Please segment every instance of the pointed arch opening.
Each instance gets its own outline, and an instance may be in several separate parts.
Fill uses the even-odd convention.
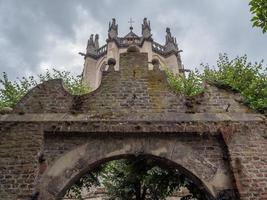
[[[99,160],[91,164],[90,169],[79,174],[66,184],[62,191],[57,194],[56,199],[74,199],[76,198],[89,199],[100,198],[96,195],[101,195],[101,198],[115,198],[122,199],[126,196],[130,199],[136,199],[140,200],[151,199],[160,199],[164,198],[188,200],[192,199],[205,200],[213,200],[215,199],[209,190],[201,180],[191,172],[182,166],[168,159],[150,154],[123,154]],[[79,196],[77,192],[77,188],[81,189],[80,190]]]
[[[81,178],[98,167],[113,160],[139,158],[144,158],[157,163],[164,169],[171,170],[177,170],[191,182],[206,197],[203,199],[214,199],[215,194],[211,191],[212,186],[207,181],[201,172],[203,170],[195,170],[205,168],[207,173],[213,176],[214,170],[209,163],[197,162],[201,158],[195,154],[198,157],[189,157],[191,158],[184,157],[191,151],[188,146],[178,145],[172,139],[168,144],[167,148],[162,148],[158,140],[149,140],[144,138],[135,142],[131,139],[127,140],[116,140],[116,144],[111,140],[92,140],[66,153],[58,158],[51,164],[42,177],[37,188],[39,192],[39,199],[45,200],[48,199],[62,199],[68,190]],[[192,160],[196,160],[196,162],[192,164]]]

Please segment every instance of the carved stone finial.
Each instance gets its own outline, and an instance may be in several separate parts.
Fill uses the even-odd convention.
[[[146,20],[148,19],[146,18],[143,19],[142,30],[142,36],[147,39],[151,37],[152,36],[151,32],[150,21]]]
[[[86,51],[86,54],[94,54],[92,55],[96,54],[96,50],[99,49],[99,36],[100,35],[96,34],[94,39],[94,34],[91,34],[89,39],[88,40]]]
[[[111,31],[111,30],[116,28],[116,19],[114,18],[112,18],[112,22],[109,22],[109,31]]]
[[[171,32],[169,27],[167,27],[166,30],[166,39],[165,46],[165,50],[168,52],[173,50],[178,51],[178,47],[177,45],[176,38],[174,37],[172,37]]]
[[[94,44],[93,38],[94,36],[95,35],[91,34],[89,39],[88,40],[87,45],[87,49],[89,46],[93,46]]]
[[[108,72],[110,72],[115,71],[114,67],[116,64],[116,60],[113,58],[109,58],[108,60],[108,64],[109,68],[108,66]]]
[[[170,29],[168,26],[166,29],[166,44],[171,43],[173,42],[173,38],[171,34]]]
[[[91,53],[95,50],[94,39],[93,40],[94,36],[95,35],[91,34],[89,39],[88,39],[86,51],[87,53]]]
[[[116,38],[118,34],[118,25],[116,23],[116,19],[114,18],[112,18],[112,22],[109,22],[109,23],[108,38],[111,39]]]
[[[95,40],[94,45],[97,50],[99,47],[99,35],[97,33],[95,36]]]

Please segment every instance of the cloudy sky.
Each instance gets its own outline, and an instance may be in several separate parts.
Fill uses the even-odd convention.
[[[172,34],[177,38],[180,49],[185,50],[182,54],[182,60],[186,68],[193,68],[198,67],[200,63],[209,63],[214,66],[220,52],[228,53],[232,58],[238,55],[247,54],[251,61],[267,60],[267,34],[262,34],[260,29],[251,27],[249,8],[246,0],[133,0],[100,0],[94,1],[82,0],[0,0],[0,72],[7,72],[12,79],[26,75],[35,74],[50,68],[72,71],[73,73],[80,74],[83,66],[83,58],[78,55],[78,51],[85,51],[87,40],[91,33],[99,33],[101,46],[107,37],[108,22],[115,16],[119,25],[119,36],[125,36],[129,30],[128,20],[131,16],[134,21],[134,32],[140,35],[142,19],[147,16],[150,21],[154,40],[164,44],[165,28],[170,26]]]

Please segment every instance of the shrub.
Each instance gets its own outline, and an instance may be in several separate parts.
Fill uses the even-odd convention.
[[[166,72],[168,81],[171,87],[179,94],[184,95],[188,97],[194,96],[199,94],[203,92],[204,90],[202,81],[201,76],[195,69],[195,71],[191,71],[188,75],[188,77],[186,77],[182,74],[178,74],[176,75],[166,68],[165,70]]]
[[[229,60],[228,56],[225,54],[220,54],[217,63],[217,69],[211,68],[210,69],[209,65],[204,66],[205,69],[203,74],[203,78],[217,83],[221,85],[229,86],[234,90],[240,93],[243,98],[244,98],[244,102],[254,109],[255,109],[263,113],[267,113],[267,78],[266,74],[267,70],[263,66],[263,62],[251,64],[253,63],[247,61],[247,56],[245,55],[241,57],[237,57],[233,60]]]
[[[203,86],[203,82],[206,81],[213,82],[220,85],[231,89],[240,93],[244,100],[244,103],[256,110],[262,113],[267,113],[267,78],[266,74],[267,70],[263,65],[263,61],[254,63],[248,62],[246,55],[230,60],[226,54],[220,54],[218,59],[216,68],[211,68],[208,64],[206,65],[201,64],[202,68],[204,67],[204,72],[200,74],[196,70],[189,73],[188,78],[180,74],[176,75],[166,68],[165,69],[170,86],[179,94],[189,97],[197,95],[204,91]]]
[[[22,77],[21,79],[17,79],[17,81],[10,81],[7,74],[4,71],[1,78],[0,76],[0,109],[2,109],[6,107],[12,107],[17,104],[17,103],[30,89],[34,87],[38,84],[48,80],[55,79],[62,79],[64,83],[64,85],[67,91],[74,95],[79,95],[87,93],[91,90],[91,89],[83,84],[80,76],[74,76],[69,73],[71,72],[63,71],[59,71],[53,68],[52,72],[48,71],[48,70],[43,74],[39,74],[36,80],[36,78],[32,76],[26,77]]]

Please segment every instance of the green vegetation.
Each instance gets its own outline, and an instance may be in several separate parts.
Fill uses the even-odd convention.
[[[16,80],[18,81],[10,81],[7,74],[4,71],[1,78],[0,76],[0,110],[6,107],[12,107],[17,104],[17,103],[30,89],[34,87],[38,84],[52,79],[62,79],[64,83],[64,85],[67,91],[74,95],[79,95],[84,94],[90,91],[90,88],[82,84],[81,77],[79,76],[74,76],[69,73],[71,72],[64,71],[60,71],[53,69],[51,73],[48,69],[44,74],[39,74],[36,78],[32,76],[26,77],[21,77],[23,78]]]
[[[220,54],[219,58],[217,62],[217,69],[212,69],[207,65],[203,67],[205,67],[204,74],[204,79],[207,80],[212,81],[220,85],[232,88],[234,90],[240,93],[244,100],[244,103],[248,105],[252,108],[266,114],[267,112],[267,73],[266,75],[267,69],[263,67],[263,62],[251,64],[253,63],[247,61],[247,56],[237,57],[233,60],[229,60],[228,56],[225,54]]]
[[[204,66],[204,72],[202,73],[195,71],[190,72],[187,77],[180,75],[175,75],[170,71],[166,69],[166,72],[170,86],[179,94],[188,97],[192,97],[200,94],[204,92],[203,82],[206,81],[212,82],[222,86],[230,88],[235,91],[239,92],[244,99],[244,103],[248,105],[252,108],[262,113],[267,113],[267,78],[266,74],[267,70],[263,65],[263,62],[255,63],[253,64],[247,60],[247,56],[238,57],[232,60],[230,60],[226,54],[220,54],[216,68],[212,68],[208,65],[202,65],[202,69]],[[71,75],[70,72],[63,71],[63,72],[53,69],[52,72],[47,71],[43,74],[39,74],[36,79],[32,76],[26,78],[24,77],[15,81],[10,81],[6,73],[3,73],[0,79],[0,110],[6,107],[13,107],[28,91],[39,83],[53,79],[63,79],[65,87],[71,94],[76,95],[84,94],[90,91],[89,88],[82,84],[81,77]]]
[[[251,20],[253,24],[253,27],[260,27],[264,34],[267,30],[267,1],[265,0],[250,0],[249,4],[250,6],[250,11],[253,15],[252,19]]]
[[[199,94],[203,92],[204,91],[202,79],[201,75],[196,70],[195,72],[191,71],[188,76],[189,77],[185,77],[185,76],[180,74],[176,75],[166,68],[165,72],[166,72],[169,84],[178,94],[184,95],[188,97],[194,96]]]
[[[244,100],[244,103],[256,110],[262,113],[267,113],[267,78],[266,74],[267,70],[263,65],[263,62],[251,64],[253,63],[247,61],[247,56],[237,57],[231,61],[226,54],[220,54],[218,59],[216,68],[212,68],[208,65],[202,65],[204,68],[204,72],[201,74],[197,72],[190,72],[187,78],[181,75],[175,75],[168,70],[166,72],[169,82],[172,88],[178,93],[187,96],[194,96],[199,94],[203,92],[203,82],[205,81],[212,82],[216,84],[227,88],[231,88],[232,90],[240,93]]]
[[[90,192],[90,188],[93,187],[97,187],[101,186],[99,178],[100,173],[99,175],[100,170],[98,169],[95,170],[91,172],[90,171],[85,175],[82,177],[72,185],[71,189],[69,189],[65,195],[65,197],[72,199],[84,200],[82,192]]]
[[[104,186],[111,200],[128,199],[164,199],[175,191],[182,187],[187,187],[191,194],[183,199],[205,199],[193,183],[188,180],[178,171],[174,169],[167,169],[158,165],[158,163],[152,160],[137,159],[136,157],[132,159],[112,161],[102,165],[97,169],[90,172],[75,183],[67,193],[66,196],[82,199],[82,189],[90,189],[91,186]],[[187,76],[175,75],[168,70],[166,70],[167,77],[171,87],[179,94],[188,97],[193,97],[200,94],[204,91],[204,81],[209,81],[221,86],[226,87],[238,92],[243,96],[244,102],[254,109],[266,114],[267,112],[267,78],[266,74],[267,70],[263,66],[263,62],[253,64],[247,61],[247,56],[238,57],[232,60],[225,54],[219,56],[216,68],[212,68],[208,65],[201,65],[205,68],[203,73],[191,72]],[[78,95],[86,93],[90,90],[83,85],[79,76],[74,77],[68,72],[61,72],[54,69],[52,73],[48,71],[38,76],[37,80],[33,77],[23,78],[13,82],[9,80],[5,72],[0,79],[0,109],[6,107],[13,107],[31,88],[44,81],[61,78],[64,82],[66,89],[72,94]]]
[[[205,199],[204,196],[198,188],[188,179],[176,169],[159,166],[159,162],[142,156],[138,156],[136,157],[132,157],[128,159],[113,160],[103,164],[97,169],[84,176],[87,177],[93,177],[93,181],[95,187],[100,186],[105,189],[109,200],[164,200],[174,192],[179,190],[179,188],[184,187],[188,189],[190,193],[185,195],[181,200],[199,199],[197,200]],[[89,184],[82,178],[70,188],[65,196],[66,198],[74,197],[82,200],[86,195],[86,191],[89,192],[91,185]],[[81,191],[85,191],[83,196]],[[80,190],[76,189],[80,187]],[[92,180],[91,178],[87,180]]]

